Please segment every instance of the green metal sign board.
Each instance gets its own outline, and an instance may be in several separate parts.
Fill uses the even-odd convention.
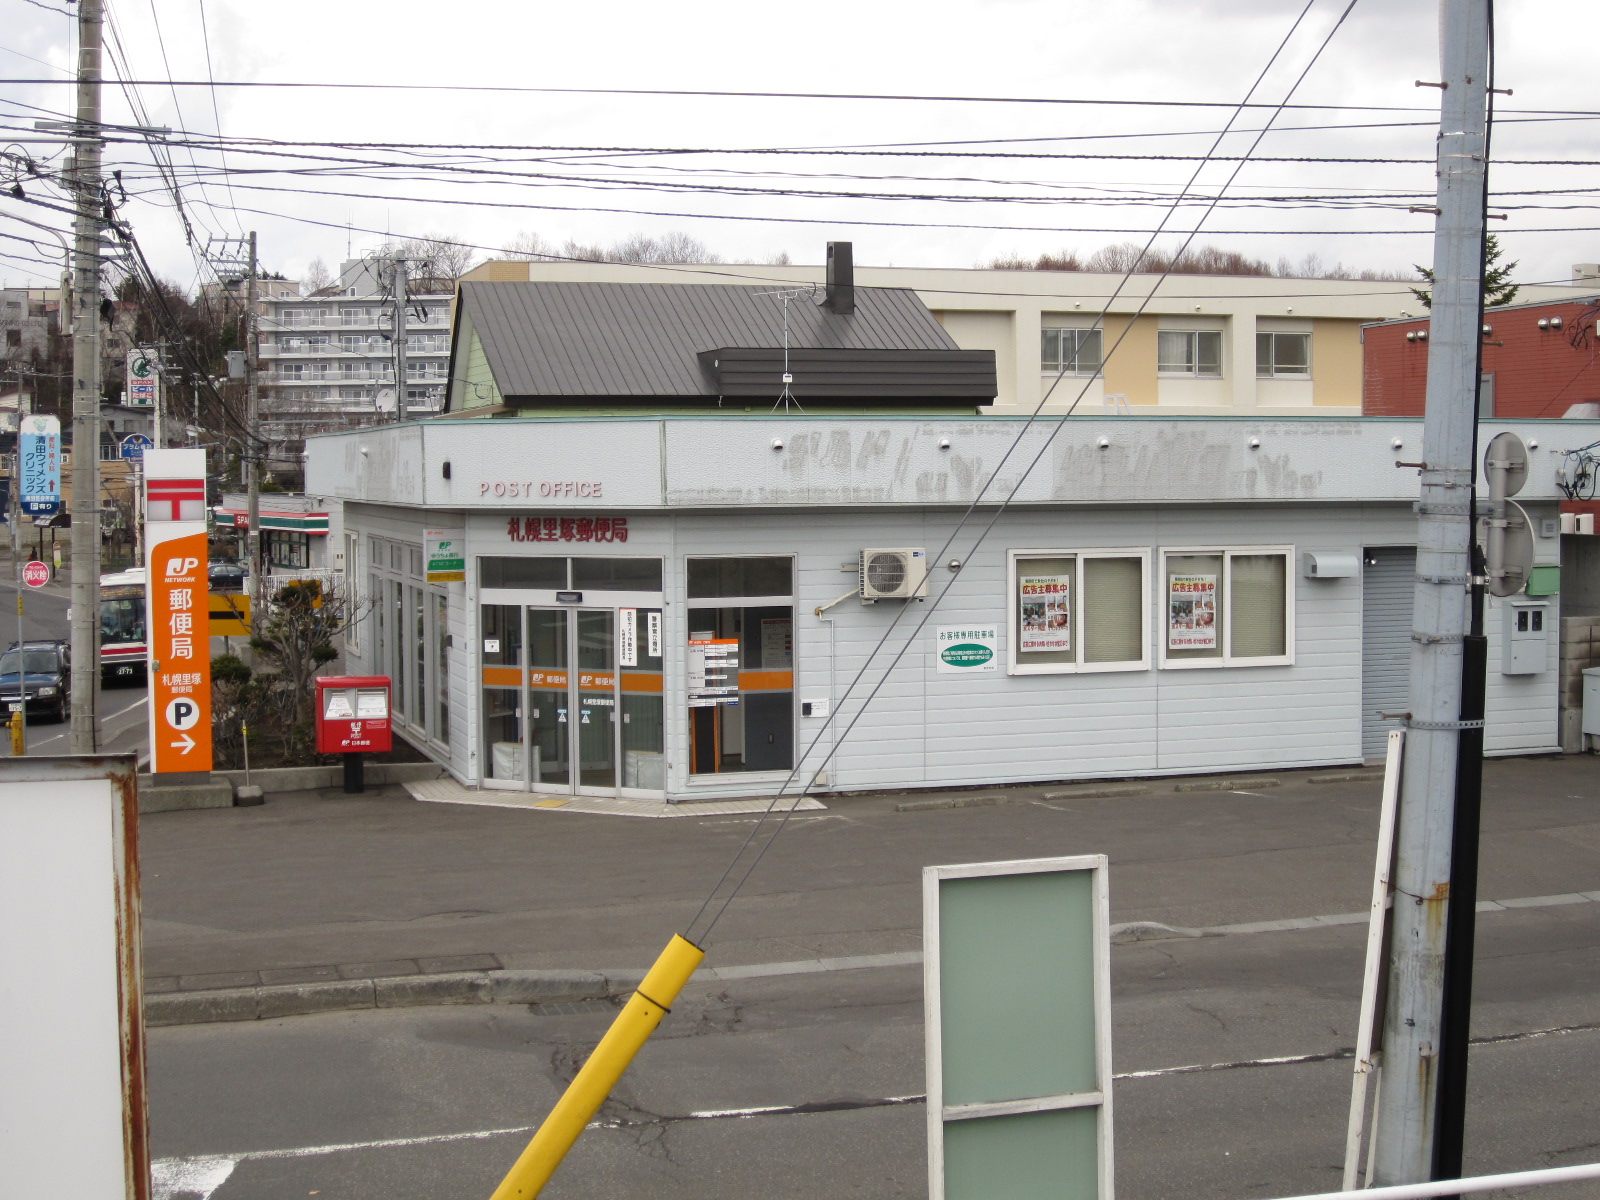
[[[426,559],[426,581],[430,583],[445,582],[465,582],[465,540],[463,534],[447,531],[425,530],[424,535],[424,548]]]
[[[1088,856],[930,867],[924,869],[924,978],[926,1013],[930,1200],[1110,1200],[1113,1194],[1109,984],[1109,912],[1106,857]]]

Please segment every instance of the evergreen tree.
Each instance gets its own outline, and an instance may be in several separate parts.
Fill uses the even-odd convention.
[[[1502,253],[1496,234],[1488,234],[1485,238],[1485,267],[1482,289],[1486,308],[1500,307],[1512,303],[1520,287],[1511,282],[1511,274],[1519,264],[1516,260],[1501,266],[1497,264]],[[1432,307],[1432,289],[1411,288],[1412,292],[1428,310]],[[1414,263],[1415,269],[1431,285],[1435,278],[1433,270]]]

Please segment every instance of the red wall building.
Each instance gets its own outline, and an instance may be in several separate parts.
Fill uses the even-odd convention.
[[[1600,404],[1600,335],[1596,328],[1600,313],[1600,293],[1575,300],[1507,306],[1486,311],[1483,356],[1483,414],[1506,418],[1560,418],[1579,404]],[[1363,411],[1370,416],[1419,416],[1423,412],[1429,348],[1427,318],[1377,323],[1363,327]],[[1573,415],[1600,416],[1600,410],[1580,411]]]

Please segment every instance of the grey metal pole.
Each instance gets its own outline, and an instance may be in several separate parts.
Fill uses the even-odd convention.
[[[256,233],[252,230],[248,236],[248,251],[244,345],[247,394],[246,399],[246,453],[248,509],[247,554],[251,575],[251,627],[263,610],[265,595],[260,530],[260,480],[264,446],[259,427],[258,337],[256,315],[258,265]]]
[[[1436,234],[1411,661],[1410,722],[1402,780],[1386,1007],[1373,1184],[1384,1185],[1427,1181],[1433,1166],[1454,797],[1458,763],[1463,645],[1470,626],[1473,442],[1478,390],[1477,351],[1481,336],[1482,258],[1488,71],[1488,0],[1443,0],[1441,11],[1442,107],[1438,145]]]
[[[79,7],[79,55],[73,181],[76,205],[72,327],[73,357],[72,554],[71,600],[72,700],[70,743],[73,754],[94,754],[97,749],[97,712],[100,548],[99,447],[101,397],[99,247],[101,216],[101,150],[100,117],[101,55],[103,10],[101,0],[81,0]]]
[[[19,377],[18,394],[18,441],[13,463],[11,501],[8,516],[11,524],[17,619],[18,687],[19,712],[22,728],[22,743],[25,750],[27,731],[25,671],[26,664],[24,622],[24,585],[22,575],[23,566],[21,556],[21,463],[20,436],[22,424],[21,386]]]
[[[408,419],[406,387],[407,347],[406,343],[407,327],[407,265],[405,259],[397,257],[392,260],[392,272],[395,308],[393,331],[395,349],[396,391],[396,422],[403,422]]]

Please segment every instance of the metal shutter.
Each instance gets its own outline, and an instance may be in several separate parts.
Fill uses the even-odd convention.
[[[1379,712],[1403,712],[1408,705],[1412,614],[1414,596],[1416,551],[1409,548],[1367,548],[1363,578],[1362,702],[1362,757],[1367,760],[1381,759],[1385,755],[1387,731],[1400,725],[1400,721],[1380,719]]]

